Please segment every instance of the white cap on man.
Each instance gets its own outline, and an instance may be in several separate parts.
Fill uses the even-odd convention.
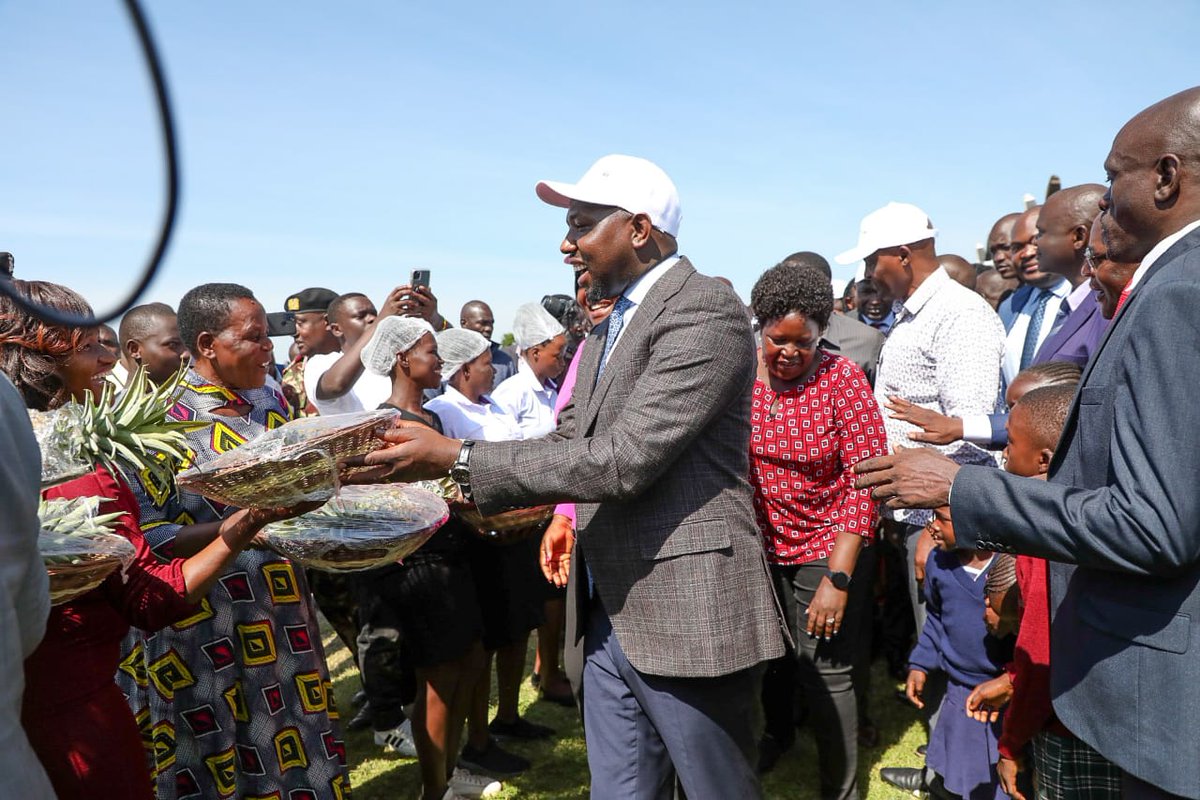
[[[865,259],[881,249],[906,245],[936,237],[938,232],[925,212],[913,204],[889,202],[886,206],[870,213],[862,219],[858,243],[855,247],[834,257],[838,264],[847,265]]]
[[[677,236],[681,217],[680,201],[675,185],[662,169],[648,160],[624,155],[614,154],[603,157],[593,164],[579,181],[574,184],[552,181],[539,181],[536,186],[537,196],[550,205],[566,208],[572,200],[597,205],[618,207],[633,214],[646,213],[654,227],[672,236]]]

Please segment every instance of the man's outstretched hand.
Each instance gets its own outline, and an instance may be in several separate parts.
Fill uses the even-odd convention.
[[[411,481],[442,478],[446,476],[456,459],[462,444],[460,440],[445,437],[432,428],[414,423],[401,423],[396,427],[387,429],[379,435],[389,446],[360,457],[346,460],[344,464],[348,467],[376,467],[356,478],[353,482]]]
[[[872,498],[883,503],[890,508],[935,508],[949,504],[950,488],[960,468],[958,464],[935,450],[927,448],[898,448],[894,454],[858,462],[853,468],[858,477],[854,483],[857,489],[872,488]]]

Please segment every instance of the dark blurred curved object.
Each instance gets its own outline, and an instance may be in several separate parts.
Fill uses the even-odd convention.
[[[167,193],[165,210],[155,248],[136,286],[115,309],[102,315],[90,318],[69,314],[31,302],[16,292],[8,281],[0,279],[0,293],[10,298],[17,306],[49,323],[73,327],[93,326],[114,320],[136,304],[157,273],[170,241],[177,215],[180,180],[174,126],[166,84],[154,41],[141,8],[136,0],[123,0],[132,21],[151,77],[158,110],[166,164]]]
[[[1049,179],[1045,195],[1047,199],[1052,195],[1062,189],[1062,183],[1060,177],[1057,175],[1051,175]]]

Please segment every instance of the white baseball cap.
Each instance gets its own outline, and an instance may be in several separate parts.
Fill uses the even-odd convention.
[[[677,236],[681,215],[680,201],[675,185],[662,169],[648,160],[624,155],[614,154],[603,157],[593,164],[579,181],[574,184],[552,181],[539,181],[535,187],[539,198],[550,205],[566,208],[572,200],[603,206],[615,206],[634,214],[643,213],[648,214],[653,226],[672,236]]]
[[[858,243],[855,247],[835,256],[837,264],[847,265],[864,259],[881,249],[906,245],[936,237],[938,232],[925,212],[912,204],[889,202],[886,206],[870,213],[862,219]]]

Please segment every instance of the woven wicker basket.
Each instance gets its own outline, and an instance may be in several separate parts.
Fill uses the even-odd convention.
[[[77,564],[59,563],[45,565],[49,579],[49,591],[52,605],[58,605],[72,600],[96,588],[111,574],[122,565],[121,559],[115,556],[98,555],[82,558],[82,563]]]
[[[388,426],[394,414],[345,414],[358,420],[344,427],[319,426],[316,422],[334,423],[338,417],[311,418],[290,423],[276,431],[288,434],[273,453],[266,455],[255,447],[255,440],[214,460],[176,476],[178,486],[226,505],[245,508],[289,507],[305,501],[329,499],[335,493],[338,476],[337,465],[339,461],[371,452],[384,446],[384,442],[376,435],[379,428]],[[305,428],[313,428],[311,435],[305,436]]]
[[[519,541],[541,533],[553,515],[555,506],[549,505],[512,510],[485,517],[473,505],[456,507],[455,511],[464,522],[479,536],[490,541],[506,543]]]

